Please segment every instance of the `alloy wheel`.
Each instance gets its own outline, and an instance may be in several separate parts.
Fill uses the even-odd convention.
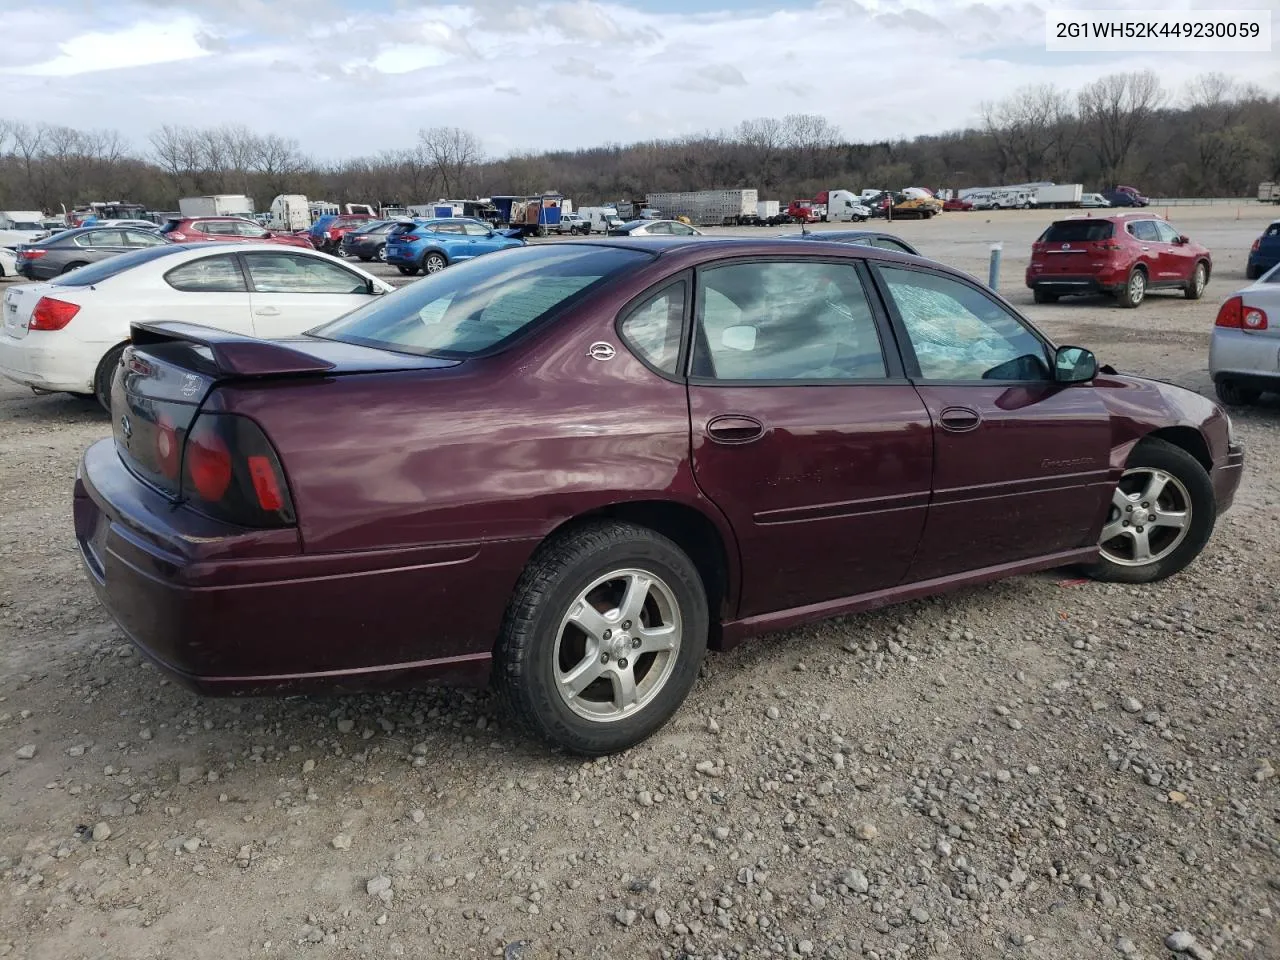
[[[1113,495],[1111,508],[1100,538],[1101,551],[1105,558],[1119,565],[1136,567],[1156,563],[1172,553],[1187,535],[1192,515],[1191,499],[1186,487],[1178,478],[1165,471],[1149,467],[1137,467],[1125,471]]]
[[[557,633],[553,663],[555,686],[565,704],[579,717],[606,724],[632,716],[648,705],[668,683],[679,658],[683,628],[679,606],[671,588],[652,572],[636,569],[618,569],[597,578],[583,590],[569,606]]]
[[[425,268],[425,272],[430,274],[442,271],[446,265],[444,259],[437,254],[432,254],[427,257],[424,263]]]
[[[1129,296],[1130,302],[1136,304],[1141,302],[1144,298],[1146,281],[1145,274],[1140,270],[1135,270],[1132,274],[1129,281]]]
[[[385,263],[386,261],[386,250],[385,245],[379,245],[376,251],[375,258],[378,262]]]
[[[1194,292],[1197,298],[1201,295],[1206,284],[1206,278],[1204,264],[1197,264],[1194,275],[1193,282]]]

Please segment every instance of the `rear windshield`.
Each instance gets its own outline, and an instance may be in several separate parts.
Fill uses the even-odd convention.
[[[180,226],[181,222],[180,220],[170,219],[160,228],[159,233],[166,234],[175,231]]]
[[[16,221],[14,224],[13,229],[18,230],[26,230],[37,231],[44,228],[38,223],[27,221]]]
[[[51,282],[55,285],[69,287],[82,287],[94,285],[141,264],[180,252],[188,248],[177,244],[166,244],[138,249],[89,264],[63,276],[59,276]]]
[[[311,336],[372,346],[406,353],[464,359],[499,349],[530,327],[543,322],[616,273],[642,265],[653,258],[647,253],[619,248],[565,244],[553,244],[490,254],[429,276],[310,332]]]
[[[1264,236],[1268,238],[1280,237],[1280,223],[1273,224],[1265,231]]]
[[[1040,238],[1040,242],[1087,242],[1111,239],[1114,234],[1114,226],[1109,220],[1069,220],[1057,222],[1051,225]]]

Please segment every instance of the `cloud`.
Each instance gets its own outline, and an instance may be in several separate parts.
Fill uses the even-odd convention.
[[[557,72],[565,76],[572,76],[604,81],[613,80],[614,74],[601,69],[590,61],[577,57],[571,57],[562,63],[555,66]]]
[[[878,140],[958,128],[976,121],[980,101],[999,99],[1023,84],[1051,82],[1073,90],[1102,72],[1154,67],[1173,89],[1197,73],[1215,70],[1280,90],[1274,55],[1178,55],[1176,78],[1169,75],[1169,55],[1099,55],[1083,72],[1079,61],[1045,52],[1043,7],[1021,0],[957,3],[946,0],[667,0],[304,0],[43,0],[43,4],[13,3],[4,16],[4,118],[92,128],[115,124],[143,151],[148,132],[164,124],[203,125],[238,123],[291,138],[322,159],[373,153],[407,146],[419,125],[455,125],[475,131],[490,152],[577,147],[729,129],[744,119],[802,112],[821,114],[857,140]],[[1107,5],[1139,10],[1151,0],[1108,0]]]

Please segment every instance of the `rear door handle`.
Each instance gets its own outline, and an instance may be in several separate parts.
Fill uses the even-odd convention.
[[[981,414],[976,410],[967,407],[952,406],[943,409],[939,417],[940,426],[949,432],[962,433],[976,429],[982,422]]]
[[[271,306],[254,309],[254,313],[258,316],[279,316],[281,311],[278,308]]]
[[[749,443],[762,437],[764,433],[764,426],[758,419],[743,415],[724,415],[716,417],[709,421],[706,428],[708,436],[715,442],[722,444],[742,444]]]

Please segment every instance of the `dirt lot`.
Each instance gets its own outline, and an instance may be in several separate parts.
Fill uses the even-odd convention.
[[[675,721],[639,749],[586,764],[508,734],[486,693],[440,691],[332,699],[209,702],[176,688],[140,659],[98,608],[80,572],[70,521],[70,488],[79,451],[109,431],[104,413],[70,397],[40,397],[5,383],[0,399],[0,956],[35,960],[334,956],[507,957],[1153,958],[1170,956],[1166,937],[1193,956],[1280,958],[1280,655],[1275,614],[1280,573],[1280,401],[1234,415],[1250,457],[1242,491],[1201,560],[1169,582],[1139,589],[1079,582],[1062,570],[769,637],[707,660],[702,679]],[[1216,270],[1202,303],[1157,293],[1135,312],[1101,299],[1035,307],[1021,283],[1026,251],[1048,213],[955,213],[894,227],[929,255],[984,276],[989,242],[1005,241],[1004,291],[1057,340],[1092,346],[1103,361],[1209,392],[1206,346],[1218,302],[1243,282],[1244,254],[1270,212],[1256,207],[1171,210],[1175,223],[1215,250]]]

